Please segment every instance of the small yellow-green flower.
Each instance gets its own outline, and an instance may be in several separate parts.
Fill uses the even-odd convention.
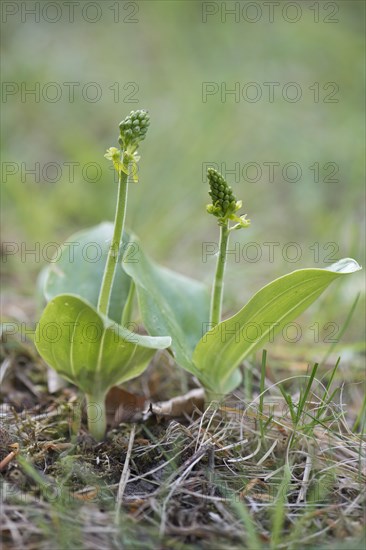
[[[112,161],[115,169],[118,173],[123,172],[127,174],[131,177],[134,182],[138,183],[138,169],[137,164],[141,157],[136,152],[131,155],[115,147],[110,147],[106,152],[104,156],[107,159]]]
[[[124,169],[123,168],[123,163],[121,159],[121,150],[115,147],[110,147],[106,152],[104,156],[107,159],[112,161],[115,169],[118,173],[119,172]]]

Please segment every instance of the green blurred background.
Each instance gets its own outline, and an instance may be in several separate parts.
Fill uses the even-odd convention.
[[[204,213],[208,198],[202,163],[226,163],[227,170],[239,165],[240,176],[226,175],[253,224],[249,229],[233,235],[231,245],[241,257],[230,256],[227,278],[226,310],[241,306],[255,290],[275,277],[300,267],[325,266],[332,252],[334,258],[352,256],[364,265],[364,60],[364,3],[355,1],[325,2],[295,2],[297,11],[285,1],[276,6],[272,23],[265,3],[156,1],[132,2],[75,2],[73,22],[65,2],[40,2],[39,22],[20,5],[24,4],[30,11],[36,2],[3,2],[2,193],[2,239],[32,249],[39,242],[40,252],[49,241],[60,243],[74,231],[114,217],[116,187],[108,162],[102,157],[107,147],[117,144],[118,122],[133,109],[148,108],[152,121],[147,140],[141,145],[140,183],[130,186],[128,224],[140,236],[151,256],[168,266],[209,282],[214,271],[215,257],[202,262],[202,243],[218,241],[218,233],[214,219]],[[15,296],[32,296],[43,259],[17,254],[2,261],[6,291]],[[364,279],[360,273],[335,286],[312,309],[318,320],[342,323]],[[361,305],[344,338],[353,343],[362,338]],[[284,180],[282,169],[288,162],[297,163],[303,171],[298,182]],[[297,262],[287,262],[282,253],[289,242],[296,242],[301,253]],[[263,173],[257,182],[251,170],[246,182],[243,173],[248,163],[258,163]],[[283,92],[294,98],[295,89],[285,85],[295,81],[303,96],[296,102],[285,100]],[[38,181],[25,171],[39,162],[41,175]],[[272,162],[280,163],[270,183],[266,164]],[[263,256],[252,262],[258,248],[243,248],[247,242],[258,243]],[[273,262],[269,261],[268,242],[277,243]],[[221,94],[221,90],[233,88],[239,86],[240,96]],[[24,95],[25,87],[40,86],[36,96]],[[218,93],[202,97],[206,81]],[[272,103],[269,99],[268,82],[277,82]],[[254,87],[245,88],[252,82],[263,96],[253,103]],[[67,163],[76,163],[74,179],[71,183]],[[99,163],[100,175],[91,167],[84,178],[87,163]],[[314,176],[314,163],[319,163],[319,182]],[[69,96],[70,82],[75,83],[73,102]],[[225,8],[237,10],[235,15],[225,14]],[[61,96],[54,102],[55,93],[61,89]],[[61,172],[46,163],[57,163]],[[319,100],[314,94],[319,85]],[[290,169],[288,179],[295,179]],[[97,90],[101,96],[93,101]]]

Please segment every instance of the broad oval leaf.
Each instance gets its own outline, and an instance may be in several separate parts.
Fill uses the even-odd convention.
[[[80,296],[92,305],[97,306],[106,261],[113,234],[113,224],[109,222],[104,222],[96,226],[76,233],[66,240],[61,249],[60,254],[56,261],[50,264],[41,274],[40,284],[43,288],[43,292],[47,301],[61,294],[70,293]],[[108,316],[113,320],[120,323],[122,311],[127,298],[131,282],[130,278],[121,267],[120,262],[116,259],[118,263],[112,291],[110,310]],[[120,258],[128,245],[129,236],[125,234],[119,254]]]
[[[345,258],[325,269],[301,269],[279,278],[270,283],[257,292],[239,312],[230,318],[220,323],[204,335],[194,351],[193,360],[200,375],[212,390],[223,393],[227,392],[229,378],[245,357],[272,340],[273,335],[282,330],[286,324],[293,320],[310,306],[320,295],[332,281],[346,274],[355,272],[362,268],[354,259]]]
[[[132,235],[129,243],[135,243],[136,254],[132,260],[127,253],[123,260],[123,267],[128,274],[135,282],[140,310],[144,326],[151,335],[158,336],[169,334],[172,338],[172,347],[177,363],[187,370],[197,375],[192,360],[192,354],[197,343],[206,331],[208,326],[210,297],[207,287],[199,282],[158,265],[145,255],[140,246],[137,238]]]
[[[145,369],[156,350],[168,347],[171,343],[170,337],[159,337],[143,336],[129,331],[101,314],[91,305],[79,297],[71,294],[63,294],[51,300],[46,307],[36,329],[35,342],[38,351],[45,361],[61,375],[76,385],[88,395],[103,395],[113,386],[124,382],[141,374]]]

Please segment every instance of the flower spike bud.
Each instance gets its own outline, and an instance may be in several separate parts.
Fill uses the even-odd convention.
[[[236,208],[236,199],[231,189],[221,174],[212,168],[208,168],[207,174],[210,187],[209,195],[212,197],[212,205],[210,205],[210,212],[216,216],[222,218],[228,217],[229,214],[235,212]]]
[[[111,147],[106,151],[105,158],[113,162],[113,165],[118,174],[124,173],[128,175],[134,182],[138,182],[138,173],[137,164],[140,159],[137,150],[139,144],[146,136],[150,120],[148,112],[144,110],[133,111],[119,124],[120,134],[118,141],[120,145],[120,150],[115,147]]]
[[[246,227],[250,225],[250,221],[244,216],[239,217],[234,214],[242,207],[242,201],[237,201],[230,186],[219,172],[212,168],[208,168],[207,175],[210,188],[209,194],[212,199],[212,204],[207,206],[207,211],[215,216],[219,219],[219,223],[226,223],[229,219],[238,223],[230,229],[238,229],[242,227]]]
[[[132,154],[136,151],[140,141],[144,140],[150,123],[150,118],[148,112],[144,110],[136,110],[138,111],[133,111],[119,124],[120,132],[119,143],[126,153]]]

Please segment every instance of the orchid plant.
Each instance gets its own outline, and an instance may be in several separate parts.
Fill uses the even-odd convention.
[[[146,135],[150,121],[147,111],[140,110],[131,112],[120,125],[119,148],[109,147],[105,157],[112,162],[119,178],[115,224],[106,222],[72,236],[65,244],[59,260],[48,267],[42,279],[44,295],[48,302],[36,330],[36,343],[38,351],[48,364],[85,393],[88,404],[97,404],[100,414],[97,419],[89,419],[89,430],[96,439],[102,439],[106,431],[105,398],[109,389],[141,374],[157,349],[170,348],[177,364],[194,375],[205,389],[209,397],[216,393],[227,394],[241,383],[240,365],[245,358],[272,340],[275,333],[280,331],[314,302],[332,281],[361,269],[355,260],[346,258],[324,269],[314,268],[297,270],[273,281],[261,289],[232,317],[222,320],[225,263],[229,238],[232,232],[249,227],[250,222],[245,215],[237,215],[242,205],[222,175],[210,167],[207,172],[211,201],[206,210],[217,219],[220,232],[220,245],[213,285],[211,291],[203,284],[153,262],[144,251],[137,236],[124,230],[129,180],[137,181],[138,147]],[[80,244],[97,243],[102,251],[101,262],[88,263],[82,254],[83,246],[77,247],[71,263],[69,252],[71,242]],[[128,329],[136,296],[143,325],[150,335],[144,336]]]
[[[124,233],[129,177],[136,181],[136,165],[139,160],[137,148],[146,135],[150,121],[147,111],[135,111],[120,124],[119,148],[110,147],[105,156],[112,161],[118,175],[118,192],[114,224],[102,224],[96,228],[72,237],[70,242],[99,242],[103,255],[99,265],[86,262],[81,252],[70,262],[69,249],[66,241],[59,261],[47,270],[44,280],[44,293],[49,301],[37,326],[35,340],[37,349],[46,362],[65,378],[77,386],[85,393],[87,404],[88,426],[92,435],[98,440],[104,437],[106,429],[105,399],[109,389],[139,375],[145,370],[156,350],[169,347],[172,339],[168,336],[158,337],[141,335],[127,329],[134,291],[133,284],[120,267],[121,254],[129,237]]]

